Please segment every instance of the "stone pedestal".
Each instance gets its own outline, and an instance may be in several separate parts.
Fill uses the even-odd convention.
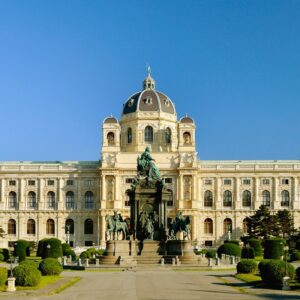
[[[15,284],[15,278],[13,277],[9,277],[7,280],[7,285],[8,283],[6,291],[8,292],[12,292],[16,291]]]
[[[107,241],[106,244],[106,255],[102,256],[101,259],[101,263],[104,264],[119,264],[120,262],[120,258],[123,257],[129,257],[132,251],[131,250],[131,241],[126,240],[122,240],[120,241]]]

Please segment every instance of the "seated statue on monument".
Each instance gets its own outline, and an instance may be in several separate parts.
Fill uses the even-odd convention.
[[[141,178],[145,178],[148,185],[155,182],[159,182],[162,183],[162,179],[159,170],[155,164],[154,161],[155,161],[151,156],[149,147],[146,147],[144,152],[137,158],[137,177],[132,186],[134,189],[139,182]]]

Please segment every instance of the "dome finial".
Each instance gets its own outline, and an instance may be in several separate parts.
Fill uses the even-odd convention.
[[[155,87],[155,81],[151,76],[151,68],[149,64],[147,64],[147,76],[145,80],[143,82],[143,87],[144,91],[146,89],[153,89],[154,91]]]

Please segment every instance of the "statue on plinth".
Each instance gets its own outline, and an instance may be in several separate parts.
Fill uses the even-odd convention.
[[[106,221],[106,239],[113,240],[118,240],[119,236],[119,233],[122,233],[122,240],[126,240],[129,233],[128,228],[126,221],[123,221],[121,214],[116,211],[114,211],[114,216],[106,215],[105,219]]]
[[[170,224],[169,231],[169,239],[174,240],[178,239],[177,238],[177,233],[179,232],[183,232],[183,237],[188,240],[191,238],[190,233],[191,233],[190,228],[190,217],[188,216],[183,216],[182,212],[180,210],[176,215],[175,220]]]

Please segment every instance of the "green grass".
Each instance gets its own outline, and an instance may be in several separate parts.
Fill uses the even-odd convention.
[[[71,286],[77,282],[82,278],[80,277],[76,277],[72,279],[66,283],[62,285],[58,288],[51,292],[50,294],[57,294],[61,292],[67,288]]]
[[[260,276],[255,274],[236,274],[235,276],[236,278],[255,286],[258,285],[262,284],[262,280]]]
[[[207,268],[172,268],[173,271],[182,271],[186,272],[187,271],[195,272],[210,271],[214,271],[212,272],[217,271],[215,272],[221,271],[236,270],[236,268],[221,268],[217,269]]]
[[[45,287],[50,284],[54,283],[58,280],[62,278],[61,276],[53,275],[51,276],[42,276],[40,283],[36,286],[30,287],[16,286],[16,289],[19,290],[36,290],[41,289]]]
[[[263,256],[257,256],[256,258],[255,256],[255,261],[259,262],[263,260]]]

